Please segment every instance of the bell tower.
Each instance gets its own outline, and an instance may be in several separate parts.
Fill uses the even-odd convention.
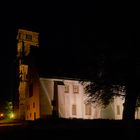
[[[17,51],[18,67],[18,71],[19,85],[18,89],[19,95],[19,118],[22,120],[26,119],[25,118],[25,103],[26,95],[28,94],[29,90],[29,66],[26,60],[28,55],[30,54],[30,50],[31,46],[39,47],[39,40],[38,42],[39,33],[22,29],[20,29],[18,30],[17,41],[18,39],[17,47]]]

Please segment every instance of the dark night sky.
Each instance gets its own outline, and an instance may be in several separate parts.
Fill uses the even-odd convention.
[[[36,31],[40,32],[40,49],[47,51],[40,56],[37,56],[41,58],[46,60],[44,64],[53,69],[62,69],[59,67],[65,67],[69,63],[72,67],[77,66],[77,67],[88,66],[88,63],[92,62],[92,61],[96,48],[103,50],[108,50],[109,48],[113,48],[115,54],[119,48],[124,47],[123,49],[124,53],[127,48],[125,42],[128,41],[129,35],[137,30],[138,24],[135,19],[137,12],[130,7],[129,8],[125,5],[121,3],[121,4],[112,3],[112,6],[110,6],[104,2],[99,4],[95,1],[93,1],[92,4],[78,3],[73,4],[67,3],[50,3],[34,3],[32,6],[32,3],[28,3],[28,6],[25,2],[21,4],[21,3],[12,4],[5,5],[6,9],[1,11],[1,31],[0,35],[1,39],[1,49],[0,58],[1,66],[0,70],[1,76],[1,82],[0,101],[4,99],[8,99],[12,97],[14,84],[14,63],[16,55],[16,48],[17,46],[16,41],[17,29],[24,27]],[[57,58],[57,62],[55,61]],[[119,56],[119,50],[118,53]]]

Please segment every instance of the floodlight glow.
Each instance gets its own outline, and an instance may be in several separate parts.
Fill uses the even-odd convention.
[[[9,115],[10,119],[13,119],[15,117],[14,113],[10,113]]]
[[[5,115],[2,113],[1,112],[0,117],[3,117]]]

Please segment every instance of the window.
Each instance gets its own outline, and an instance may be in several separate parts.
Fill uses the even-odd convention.
[[[21,37],[21,33],[18,34],[18,39],[23,39]]]
[[[30,113],[30,119],[32,117],[32,113]]]
[[[33,108],[35,108],[35,102],[33,102]]]
[[[72,106],[72,115],[76,115],[76,105],[74,103]]]
[[[87,103],[89,104],[85,104],[85,115],[91,115],[91,104]]]
[[[121,106],[117,105],[117,115],[120,115],[120,107]]]
[[[26,39],[31,41],[32,39],[32,35],[28,34],[26,34]]]
[[[33,84],[30,84],[29,87],[29,97],[32,97],[33,95]]]
[[[34,112],[34,120],[36,120],[36,112]]]
[[[25,80],[28,81],[28,74],[25,75]]]
[[[73,85],[73,92],[75,93],[79,93],[79,86],[77,85]]]
[[[65,93],[69,93],[69,86],[67,85],[65,85]]]
[[[27,105],[27,110],[30,110],[30,105]]]

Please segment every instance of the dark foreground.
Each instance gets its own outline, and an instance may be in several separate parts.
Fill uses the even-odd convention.
[[[116,121],[110,120],[91,120],[93,121],[87,120],[75,120],[55,119],[48,119],[44,120],[38,120],[34,122],[29,121],[24,123],[20,125],[8,126],[0,126],[0,140],[11,139],[17,139],[22,140],[20,139],[28,140],[45,139],[49,138],[54,139],[85,139],[85,140],[89,139],[93,140],[95,139],[100,140],[98,139],[107,140],[115,140],[113,139],[122,140],[120,139],[126,140],[130,139],[131,140],[139,140],[140,138],[140,121],[137,120],[133,122]]]

